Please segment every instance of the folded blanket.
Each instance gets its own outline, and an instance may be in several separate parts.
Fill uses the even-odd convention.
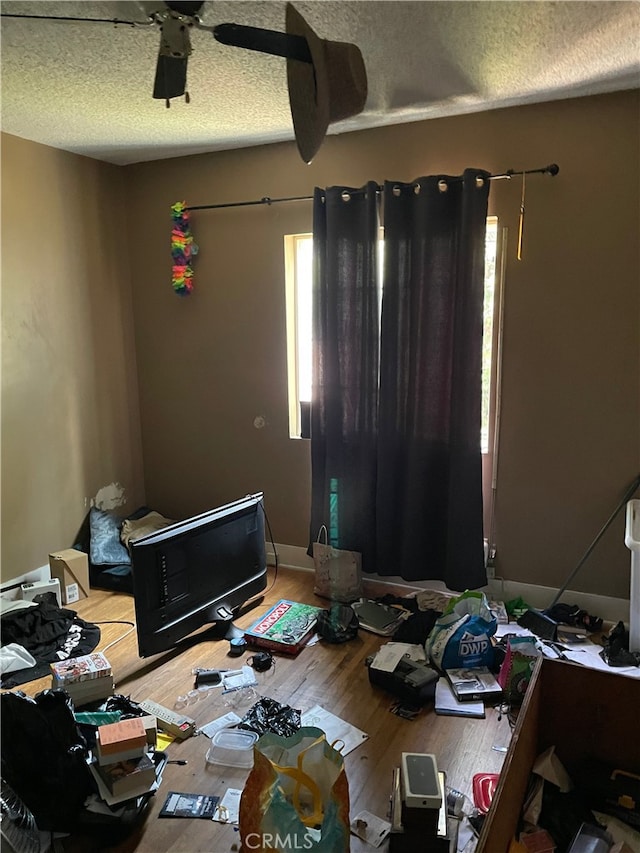
[[[166,518],[157,512],[151,511],[139,519],[127,519],[123,521],[120,534],[120,540],[125,547],[130,550],[130,543],[138,539],[155,532],[175,523],[175,521]]]

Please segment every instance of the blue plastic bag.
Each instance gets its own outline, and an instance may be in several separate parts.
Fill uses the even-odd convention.
[[[494,649],[491,638],[497,629],[497,619],[490,609],[485,595],[481,592],[467,591],[459,597],[452,599],[444,613],[436,622],[425,643],[426,656],[439,670],[485,666],[492,667],[494,660]]]

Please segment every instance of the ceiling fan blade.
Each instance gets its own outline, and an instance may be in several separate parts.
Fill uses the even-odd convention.
[[[154,21],[148,20],[144,21],[130,20],[126,20],[115,18],[97,18],[66,16],[45,15],[1,12],[0,17],[4,18],[27,19],[68,22],[91,23],[107,23],[115,26],[122,25],[134,27],[146,27],[152,25]]]
[[[184,57],[173,57],[159,54],[156,69],[153,93],[153,99],[167,100],[184,95],[186,90],[187,69],[188,59]]]

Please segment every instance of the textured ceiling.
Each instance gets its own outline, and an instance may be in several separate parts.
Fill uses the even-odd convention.
[[[332,133],[488,109],[640,87],[640,3],[628,2],[382,2],[319,0],[293,3],[321,38],[357,43],[363,53],[370,89],[364,113],[329,127]],[[193,31],[188,80],[191,104],[175,99],[169,109],[151,96],[160,34],[155,27],[141,29],[103,24],[2,19],[2,131],[28,139],[115,163],[122,164],[293,139],[284,59],[218,44],[209,32]],[[136,19],[163,3],[105,2],[12,2],[1,2],[1,12]],[[234,23],[284,31],[285,2],[228,2],[208,0],[201,14],[204,24]]]

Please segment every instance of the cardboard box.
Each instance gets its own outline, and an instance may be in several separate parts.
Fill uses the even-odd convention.
[[[89,579],[88,554],[74,549],[65,549],[49,554],[49,561],[51,576],[59,580],[63,605],[68,605],[88,597],[90,590]]]

